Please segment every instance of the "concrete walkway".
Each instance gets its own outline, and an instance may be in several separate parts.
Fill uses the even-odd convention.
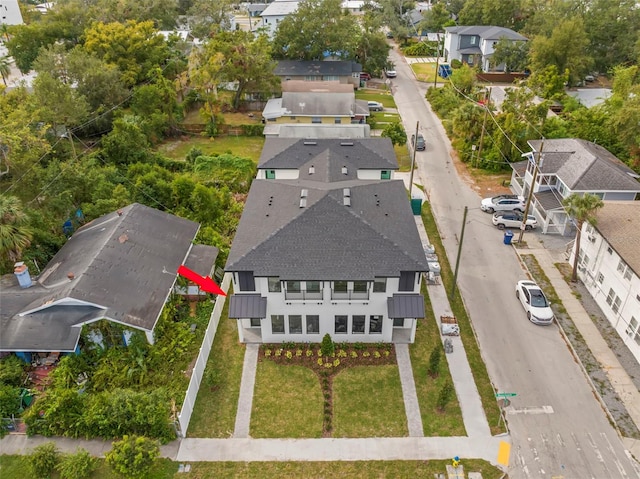
[[[249,437],[250,423],[255,382],[259,344],[247,344],[246,347],[243,366],[236,418],[233,437],[236,438],[245,438]]]
[[[640,393],[631,379],[603,338],[586,311],[565,280],[555,264],[560,261],[565,261],[553,257],[551,252],[542,245],[536,236],[529,234],[526,238],[528,248],[514,248],[518,255],[529,254],[533,255],[549,279],[555,291],[582,337],[606,373],[611,384],[624,404],[629,415],[636,425],[640,425]],[[636,457],[640,457],[640,441],[623,438],[624,444]]]
[[[410,356],[409,352],[409,348],[407,344],[395,344],[396,356],[404,402],[409,434],[410,437],[424,437],[423,425],[418,401]]]

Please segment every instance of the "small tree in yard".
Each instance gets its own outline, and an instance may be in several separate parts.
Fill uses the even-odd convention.
[[[33,477],[38,479],[45,478],[49,478],[54,471],[60,459],[60,453],[54,442],[48,442],[38,446],[27,456],[27,460],[29,468]]]
[[[323,336],[321,345],[321,349],[322,355],[326,357],[331,356],[335,351],[335,346],[333,341],[330,335],[328,333]]]
[[[159,447],[157,442],[148,438],[134,435],[130,436],[125,435],[121,441],[117,441],[113,443],[113,449],[105,456],[107,464],[117,473],[128,479],[141,479],[146,478],[156,459],[159,455]]]
[[[80,448],[75,453],[69,454],[64,454],[60,462],[56,467],[62,479],[87,479],[97,467],[96,459],[92,457],[87,450]]]
[[[387,125],[383,130],[381,134],[382,137],[387,137],[391,139],[393,145],[405,145],[407,142],[407,135],[402,125],[398,122],[394,122]]]
[[[454,391],[453,385],[448,380],[443,386],[441,390],[437,399],[437,404],[436,402],[437,407],[440,412],[444,412],[448,403],[449,403],[452,398]]]
[[[441,349],[439,345],[435,346],[430,356],[429,360],[428,373],[432,378],[436,378],[439,374],[439,367],[441,356]]]

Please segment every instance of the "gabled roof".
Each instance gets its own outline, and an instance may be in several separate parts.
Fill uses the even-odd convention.
[[[279,16],[288,15],[295,12],[298,8],[299,0],[289,0],[285,1],[275,1],[271,3],[265,8],[261,14],[262,17],[271,16]]]
[[[354,85],[347,83],[341,83],[338,81],[314,81],[292,80],[282,82],[282,92],[299,92],[330,93],[351,93],[355,95],[354,90]]]
[[[287,60],[282,60],[277,63],[274,72],[277,76],[285,77],[288,76],[346,76],[351,77],[353,73],[357,73],[362,71],[362,67],[359,63],[351,61],[338,61],[334,60],[322,61],[309,61]]]
[[[357,169],[398,169],[397,159],[391,141],[387,138],[351,139],[347,140],[323,139],[268,138],[265,142],[258,164],[258,169],[300,169],[300,177],[312,181],[328,182],[356,179]],[[315,171],[312,175],[307,172],[312,165]],[[342,171],[342,166],[347,166],[347,176]]]
[[[357,180],[357,169],[394,169],[397,165],[390,140],[386,138],[354,140],[304,140],[275,138],[266,140],[259,168],[300,169],[299,178],[290,180],[254,180],[233,243],[226,266],[226,271],[252,271],[255,276],[278,276],[285,280],[339,280],[372,279],[376,276],[399,277],[401,271],[429,271],[403,182],[399,180]]]
[[[65,351],[71,342],[76,343],[81,324],[103,318],[146,331],[152,331],[175,281],[177,268],[186,261],[199,227],[197,223],[139,204],[133,204],[114,212],[103,216],[78,229],[48,264],[30,288],[20,289],[14,277],[3,278],[3,286],[0,295],[2,306],[0,317],[3,333],[0,337],[0,350],[29,350],[28,345],[42,344],[49,351],[54,350]],[[212,261],[203,257],[217,255],[215,248],[203,247],[197,249],[197,255],[207,263],[201,270],[211,269]]]
[[[621,201],[609,202],[604,201],[604,206],[597,211],[595,216],[596,220],[595,227],[611,246],[635,273],[636,275],[640,276],[640,201],[620,202]]]
[[[356,113],[356,103],[354,91],[335,93],[323,91],[290,92],[282,91],[282,107],[286,115],[325,116],[354,116]]]
[[[638,175],[610,152],[601,146],[583,139],[546,139],[542,148],[539,171],[543,174],[555,174],[570,190],[577,192],[635,191],[640,192],[640,184],[637,180]],[[541,144],[541,140],[532,140],[528,142],[536,156]]]
[[[524,41],[529,39],[508,28],[496,26],[452,26],[450,27],[445,27],[445,30],[450,33],[460,35],[467,35],[478,36],[485,40],[498,40],[502,38],[505,38],[509,40],[519,40]]]

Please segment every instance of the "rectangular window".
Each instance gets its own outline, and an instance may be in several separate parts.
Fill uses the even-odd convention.
[[[378,315],[372,315],[371,317],[370,315],[369,328],[369,333],[372,334],[380,334],[382,331],[382,316]]]
[[[296,116],[290,116],[291,121],[292,120],[295,120],[296,118]]]
[[[239,287],[240,291],[255,291],[255,283],[253,273],[253,271],[240,271],[238,273]]]
[[[319,315],[307,315],[306,318],[306,329],[308,334],[318,334],[319,332]]]
[[[354,281],[353,284],[353,291],[356,292],[367,292],[368,290],[368,282],[366,281]]]
[[[280,277],[268,277],[268,291],[271,292],[281,292],[281,284],[279,278]]]
[[[632,271],[630,267],[628,265],[624,274],[624,279],[627,280],[631,280],[632,276]]]
[[[336,315],[335,318],[335,333],[338,334],[346,334],[347,332],[348,320],[348,316],[344,315]]]
[[[265,175],[266,175],[266,179],[275,179],[275,170],[266,170]]]
[[[607,252],[610,254],[614,253],[613,252],[613,250],[610,246],[607,248]]]
[[[292,334],[302,334],[302,316],[300,315],[289,315],[289,333]]]
[[[363,315],[354,315],[352,318],[352,333],[355,334],[364,334],[365,330],[365,323],[366,317]]]
[[[620,309],[621,303],[621,298],[616,296],[615,300],[613,302],[612,306],[612,310],[614,313],[618,313]]]
[[[271,315],[271,319],[272,331],[273,334],[284,334],[285,330],[284,323],[284,315]]]
[[[394,318],[393,321],[393,326],[396,327],[404,327],[404,323],[405,319],[403,318]]]
[[[628,326],[625,331],[628,336],[632,338],[635,336],[636,332],[638,332],[638,322],[635,317],[632,317]]]
[[[604,279],[604,275],[601,273],[599,273],[597,279],[598,283],[601,284],[603,283]]]
[[[342,122],[342,118],[338,117],[335,117],[334,119],[334,123],[337,124],[341,124]]]
[[[616,295],[613,289],[610,289],[606,300],[607,304],[611,306]]]
[[[341,293],[345,293],[347,292],[347,288],[348,282],[346,281],[334,281],[334,291],[337,292]]]
[[[310,121],[314,124],[318,124],[322,122],[321,118],[319,117],[312,117],[312,121]]]
[[[382,170],[381,173],[381,178],[382,180],[386,180],[391,179],[391,171],[389,170]]]
[[[286,281],[286,291],[292,293],[300,293],[301,291],[301,285],[300,281]]]
[[[373,292],[386,292],[386,283],[387,279],[385,278],[375,278],[374,281]]]
[[[320,282],[318,281],[306,281],[306,291],[308,292],[312,292],[316,293],[320,292]]]
[[[250,326],[253,327],[261,327],[261,322],[260,318],[251,318],[250,321]]]
[[[408,292],[414,290],[415,274],[414,272],[410,272],[402,271],[400,276],[399,287],[399,291]]]
[[[624,274],[626,267],[626,265],[624,261],[622,260],[620,260],[618,265],[617,270],[619,273]]]

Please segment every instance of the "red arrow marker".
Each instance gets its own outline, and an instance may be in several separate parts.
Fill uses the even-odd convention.
[[[199,285],[202,290],[209,293],[226,296],[226,294],[209,276],[203,277],[181,264],[176,273],[195,283]]]

